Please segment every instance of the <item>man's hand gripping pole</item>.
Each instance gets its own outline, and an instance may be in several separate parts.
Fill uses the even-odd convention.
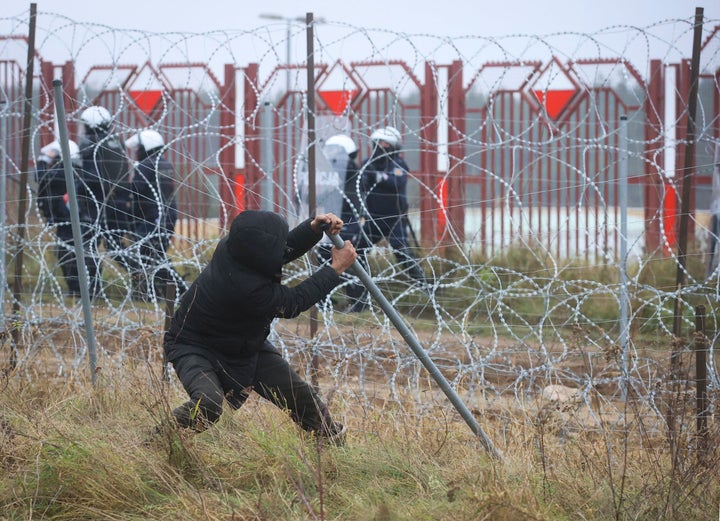
[[[416,356],[421,362],[471,429],[479,438],[486,451],[495,459],[502,460],[502,455],[495,447],[490,439],[476,421],[472,414],[427,354],[398,313],[376,285],[359,261],[355,260],[351,270],[358,277],[374,299],[382,309],[410,347]],[[327,232],[327,226],[323,227],[327,236],[337,249],[342,249],[345,244],[339,235],[332,235]]]

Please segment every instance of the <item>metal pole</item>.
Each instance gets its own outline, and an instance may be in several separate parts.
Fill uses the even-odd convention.
[[[705,331],[705,306],[699,304],[695,309],[696,333],[695,342],[696,364],[696,425],[700,454],[704,457],[709,449],[708,430],[709,407],[707,388],[707,359],[708,341]]]
[[[174,312],[174,307],[177,290],[175,281],[174,281],[167,284],[165,298],[165,311],[164,332],[167,332],[170,328],[171,323]],[[162,379],[163,383],[170,381],[170,364],[167,359],[164,349],[163,348],[162,365]]]
[[[262,196],[261,207],[263,210],[272,211],[274,206],[273,187],[273,144],[272,105],[268,100],[263,103],[262,120],[262,136],[261,167],[265,175],[262,184]]]
[[[456,393],[420,344],[404,321],[379,289],[357,259],[352,267],[356,276],[361,280],[374,299],[380,306],[418,358],[474,433],[479,437],[482,444],[486,450],[493,458],[501,460],[503,455],[496,449],[491,440],[476,421],[472,414]],[[336,248],[341,249],[345,246],[339,235],[331,235],[326,232],[326,234]]]
[[[695,121],[697,104],[703,16],[703,7],[696,8],[690,78],[685,154],[683,167],[681,205],[679,228],[677,263],[673,316],[673,339],[670,360],[670,378],[673,383],[673,399],[668,407],[668,415],[666,421],[668,426],[670,446],[670,451],[672,459],[672,472],[676,469],[679,463],[678,436],[675,408],[680,393],[679,386],[679,361],[684,342],[681,341],[682,329],[682,305],[681,292],[685,284],[686,276],[688,221],[689,217],[694,165],[695,143]]]
[[[682,180],[681,210],[680,215],[678,245],[678,264],[676,272],[676,293],[674,301],[674,313],[673,334],[676,339],[681,338],[682,320],[682,305],[680,292],[685,284],[687,256],[688,226],[693,179],[695,146],[695,122],[697,106],[700,58],[702,40],[703,8],[697,7],[695,13],[695,20],[690,79],[690,87],[688,103],[688,114],[686,136],[686,144]],[[671,370],[674,376],[677,369],[679,353],[679,349],[675,346],[671,355]]]
[[[63,100],[62,81],[53,79],[54,99],[57,117],[57,124],[62,155],[66,185],[69,199],[71,223],[81,294],[81,300],[88,345],[88,353],[92,385],[96,384],[96,345],[92,317],[92,304],[89,296],[88,277],[85,262],[77,198],[74,180],[74,175],[68,140],[66,117]]]
[[[24,260],[24,247],[26,216],[25,218],[27,200],[26,196],[31,143],[31,116],[33,105],[33,86],[35,51],[35,43],[37,4],[31,2],[30,11],[26,74],[21,159],[20,185],[18,207],[18,237],[14,270],[12,315],[16,319],[19,313],[23,289],[22,284],[22,276]],[[10,368],[14,369],[17,364],[16,353],[19,343],[20,327],[13,327],[11,331],[14,346],[10,359]]]
[[[307,92],[306,97],[308,137],[308,209],[309,217],[313,217],[316,212],[316,155],[315,142],[316,138],[315,125],[315,90],[314,57],[313,13],[309,12],[306,17],[307,75]],[[311,371],[310,380],[315,389],[319,388],[318,378],[319,372],[319,357],[314,349],[311,361]],[[313,306],[310,310],[310,337],[314,338],[317,332],[318,324],[317,308]],[[311,262],[316,261],[313,255]]]
[[[316,187],[315,183],[316,173],[315,139],[316,141],[315,122],[315,87],[314,64],[314,45],[313,22],[313,13],[307,13],[306,18],[307,28],[306,32],[307,38],[307,115],[308,137],[308,167],[309,187],[308,194],[309,216],[313,217],[316,210]]]
[[[621,349],[623,375],[624,379],[622,393],[622,398],[626,401],[629,376],[629,320],[628,313],[629,307],[627,261],[627,218],[628,204],[627,200],[628,182],[628,137],[627,118],[624,114],[620,117],[619,140],[619,174],[618,201],[620,208],[620,233],[619,256],[620,280],[619,303],[619,323],[620,329],[619,342]]]
[[[285,180],[284,187],[286,195],[287,207],[287,213],[289,217],[292,206],[293,196],[293,173],[292,148],[292,140],[294,128],[292,123],[294,114],[292,108],[295,96],[291,96],[291,74],[290,70],[291,54],[291,44],[292,20],[288,18],[286,29],[286,65],[285,80],[286,94],[284,107],[285,121],[285,151],[284,164]]]
[[[288,18],[287,20],[286,37],[286,93],[290,93],[291,84],[290,73],[291,51],[291,36],[292,24],[293,20]]]
[[[8,104],[6,100],[0,100],[0,147],[2,151],[0,157],[0,245],[1,249],[0,258],[0,328],[5,330],[5,288],[7,283],[6,262],[5,263],[7,249],[6,240],[6,203],[7,195],[6,191],[7,169],[7,131],[6,112],[8,109]]]

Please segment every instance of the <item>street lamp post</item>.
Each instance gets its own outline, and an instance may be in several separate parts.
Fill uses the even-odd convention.
[[[286,71],[286,92],[289,92],[291,87],[290,74],[291,52],[291,47],[292,27],[293,23],[300,23],[304,25],[306,22],[306,16],[286,17],[280,14],[270,13],[262,13],[258,16],[262,19],[282,21],[286,22],[286,56],[285,63],[287,68]],[[326,21],[322,18],[313,18],[313,24],[321,24]]]
[[[284,160],[275,164],[285,164],[285,177],[284,181],[279,179],[280,185],[285,187],[284,188],[288,202],[292,200],[293,188],[293,173],[294,163],[292,160],[292,145],[295,129],[290,123],[294,118],[292,102],[288,99],[285,104],[285,111],[287,124],[285,130],[285,156]],[[291,76],[292,46],[292,26],[296,23],[306,25],[306,16],[287,17],[279,14],[271,13],[262,13],[258,17],[268,20],[282,21],[286,23],[285,76],[285,97],[289,96],[292,88]],[[313,24],[324,23],[324,19],[320,18],[314,18]],[[271,146],[268,142],[263,146]],[[289,203],[288,208],[292,207]]]

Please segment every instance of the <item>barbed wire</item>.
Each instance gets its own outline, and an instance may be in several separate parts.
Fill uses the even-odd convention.
[[[710,148],[718,143],[718,70],[717,21],[707,20],[696,143],[681,135],[688,113],[681,101],[667,107],[650,89],[652,60],[675,72],[691,50],[684,45],[694,29],[690,20],[664,20],[646,27],[613,26],[588,34],[511,35],[500,38],[399,33],[325,21],[315,32],[319,89],[332,80],[332,64],[341,64],[340,82],[332,89],[362,91],[339,113],[319,112],[321,143],[333,131],[349,132],[367,158],[371,131],[380,123],[399,127],[406,142],[402,152],[411,166],[410,226],[424,232],[419,263],[430,284],[423,288],[397,263],[385,242],[372,247],[368,269],[454,387],[479,411],[511,399],[528,407],[547,385],[562,384],[576,390],[584,403],[600,388],[607,410],[617,410],[620,396],[630,390],[640,406],[657,418],[670,385],[665,367],[673,343],[673,301],[681,301],[683,330],[694,329],[693,309],[702,304],[708,311],[712,358],[717,328],[718,268],[708,265],[708,247],[718,241],[710,226],[710,178],[715,163]],[[233,213],[225,195],[241,187],[263,205],[297,220],[298,175],[308,143],[302,141],[307,88],[303,61],[287,63],[286,46],[306,37],[304,25],[272,24],[245,31],[225,30],[199,33],[149,32],[76,22],[58,14],[39,13],[36,55],[57,74],[65,62],[72,62],[76,85],[68,85],[71,122],[92,103],[112,106],[116,134],[124,138],[150,127],[166,136],[165,153],[176,166],[179,217],[167,262],[151,263],[131,236],[116,249],[98,246],[103,229],[90,226],[95,260],[102,269],[102,285],[92,304],[103,371],[122,373],[128,363],[161,363],[161,337],[166,308],[160,294],[138,298],[132,275],[122,264],[131,261],[145,282],[163,268],[174,271],[188,284],[206,264]],[[4,331],[20,331],[16,346],[3,335],[3,357],[16,353],[19,373],[32,380],[47,375],[72,378],[86,370],[87,347],[79,301],[70,296],[56,254],[70,249],[37,208],[37,185],[32,181],[23,193],[19,183],[23,101],[20,83],[27,43],[21,37],[0,38],[3,138],[3,182],[8,182],[3,248],[11,264],[21,248],[25,259],[18,314],[12,314],[12,281],[4,277]],[[374,305],[362,313],[347,313],[349,279],[318,306],[322,327],[313,338],[303,320],[275,322],[270,338],[296,363],[311,371],[310,354],[320,358],[328,387],[371,404],[377,399],[433,403],[429,381],[387,317]],[[677,200],[685,167],[696,177],[696,210],[688,216],[695,238],[684,259],[678,256],[674,226],[683,216],[662,201]],[[32,120],[32,164],[54,132],[54,110],[39,81]],[[617,189],[621,154],[628,154],[629,208],[619,208]],[[303,280],[316,268],[307,258],[284,270],[288,285]],[[0,34],[25,37],[28,19],[0,17]],[[551,115],[541,95],[556,91],[572,91],[559,113]],[[619,325],[622,298],[629,302],[630,344],[621,346]],[[453,61],[462,63],[462,103],[453,104]],[[158,101],[148,112],[141,109],[132,92],[159,91]],[[629,250],[628,283],[622,284],[618,244],[625,239]],[[243,93],[257,97],[255,106],[242,97],[229,106],[227,91],[242,83]],[[680,149],[699,143],[692,168],[680,163]],[[441,187],[459,178],[466,197],[449,196]],[[628,140],[619,142],[620,116],[629,116]],[[13,214],[22,196],[31,202],[24,216]],[[620,236],[620,220],[626,212],[630,226],[627,238]],[[434,107],[422,106],[427,87],[432,86]],[[650,206],[642,191],[654,190],[660,203]],[[678,290],[674,276],[680,268],[688,282]],[[708,373],[714,391],[719,378],[711,362]],[[683,86],[662,84],[672,98]],[[275,156],[269,165],[260,153],[271,148]],[[258,76],[250,77],[249,64],[258,64]],[[272,116],[262,122],[265,101]],[[653,225],[658,237],[654,244],[648,237]]]

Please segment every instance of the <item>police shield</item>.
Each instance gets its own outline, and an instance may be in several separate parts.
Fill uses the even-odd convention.
[[[333,213],[340,216],[342,208],[345,176],[348,160],[347,152],[341,146],[335,145],[326,145],[321,149],[321,153],[316,155],[317,165],[315,177],[315,196],[316,214],[325,213]],[[302,158],[298,163],[295,178],[299,220],[309,218],[309,172],[306,158]]]

